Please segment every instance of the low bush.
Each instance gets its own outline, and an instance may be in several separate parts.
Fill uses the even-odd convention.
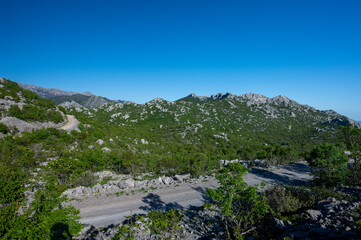
[[[8,128],[4,123],[0,123],[0,132],[4,134],[7,134],[9,130]]]
[[[150,230],[152,234],[161,234],[165,232],[173,235],[177,232],[176,231],[180,229],[178,224],[182,218],[182,214],[179,210],[175,210],[171,209],[171,210],[167,212],[157,211],[152,211],[148,213],[149,222],[148,223],[148,227]]]
[[[339,200],[353,200],[350,196],[338,191],[336,191],[332,188],[328,188],[323,186],[303,187],[279,186],[275,186],[275,187],[268,189],[264,194],[267,199],[269,204],[274,211],[283,215],[287,215],[298,212],[301,209],[308,209],[316,207],[317,203],[322,200],[331,197],[333,197]]]
[[[292,192],[281,186],[276,186],[266,190],[265,195],[267,199],[268,204],[269,204],[273,211],[278,212],[282,214],[294,212],[298,210],[298,209],[302,207],[302,203],[301,200],[296,197],[292,194]]]
[[[88,171],[83,173],[80,176],[75,178],[72,182],[72,186],[73,188],[75,187],[82,186],[86,187],[90,187],[96,184],[99,178],[92,173]]]
[[[348,170],[344,181],[346,185],[351,186],[361,186],[361,160],[358,160],[351,164]]]

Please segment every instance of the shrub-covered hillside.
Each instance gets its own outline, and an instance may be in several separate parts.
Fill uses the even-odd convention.
[[[24,90],[20,88],[18,84],[9,80],[4,79],[0,78],[0,114],[1,119],[8,117],[14,117],[21,120],[28,122],[45,122],[60,123],[64,121],[64,115],[55,104],[55,103],[50,100],[41,98],[36,94],[28,90]],[[6,124],[8,124],[4,122],[9,122],[10,120],[3,122]],[[65,110],[61,108],[63,111]]]

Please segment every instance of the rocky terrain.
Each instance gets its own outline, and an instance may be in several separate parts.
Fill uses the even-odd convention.
[[[301,219],[296,224],[290,221],[284,222],[276,218],[269,221],[269,227],[268,231],[275,236],[274,239],[285,239],[285,237],[292,239],[316,239],[320,240],[337,239],[351,239],[356,240],[361,238],[355,232],[355,226],[353,220],[356,208],[361,205],[361,201],[357,202],[338,201],[332,198],[328,198],[319,202],[317,210],[308,210],[303,213]],[[179,228],[172,234],[166,233],[162,235],[151,234],[150,230],[146,226],[147,218],[137,221],[131,229],[135,239],[157,239],[162,238],[201,239],[225,239],[224,230],[216,224],[220,219],[216,216],[214,211],[207,209],[190,209],[183,212],[183,216],[179,224]],[[106,228],[98,229],[91,225],[86,225],[80,234],[74,238],[79,240],[86,239],[112,239],[118,232],[118,227],[112,224]]]
[[[92,187],[84,187],[82,186],[72,189],[67,190],[63,193],[73,200],[69,203],[81,210],[81,222],[85,224],[91,224],[98,228],[121,223],[127,218],[124,217],[135,214],[145,214],[150,211],[155,210],[164,210],[177,209],[186,211],[196,207],[200,207],[210,199],[204,194],[208,188],[214,188],[218,187],[218,182],[213,175],[190,178],[190,174],[184,175],[176,175],[172,177],[168,177],[164,176],[153,179],[148,174],[135,179],[128,175],[120,175],[107,171],[95,173],[101,183],[106,178],[108,182],[104,184],[97,184]],[[263,182],[267,184],[263,190],[278,184],[287,184],[296,186],[305,185],[312,179],[310,175],[310,170],[305,163],[294,163],[282,166],[262,168],[263,167],[254,167],[244,178],[247,183],[251,185],[259,185]],[[250,162],[244,161],[233,160],[250,166],[255,164]]]
[[[224,231],[221,226],[217,224],[221,221],[212,209],[199,207],[209,200],[205,194],[206,189],[218,187],[217,182],[213,176],[201,176],[194,180],[187,175],[170,177],[161,177],[151,180],[134,180],[127,176],[120,176],[110,172],[101,172],[97,174],[100,178],[111,177],[118,180],[113,180],[104,185],[97,184],[92,188],[79,187],[75,189],[70,189],[63,193],[73,198],[70,203],[81,210],[82,221],[85,227],[76,239],[112,239],[118,232],[118,223],[127,223],[125,216],[146,216],[146,212],[158,210],[167,211],[171,209],[181,210],[182,215],[181,220],[178,224],[178,228],[173,233],[153,234],[147,227],[147,217],[136,220],[131,226],[132,236],[136,239],[155,239],[172,237],[186,239],[200,239],[204,238],[221,239],[225,238]],[[275,218],[269,220],[269,233],[279,239],[283,239],[287,236],[293,239],[358,239],[353,218],[359,216],[356,210],[361,204],[361,188],[344,188],[340,190],[352,195],[358,200],[350,202],[345,200],[339,201],[331,197],[318,202],[316,209],[309,209],[300,214],[300,218],[294,221],[285,221]],[[303,163],[295,163],[278,167],[264,168],[254,168],[244,178],[247,183],[252,185],[256,183],[266,182],[269,186],[282,184],[299,185],[306,185],[311,179],[308,166]]]
[[[238,132],[249,125],[257,126],[257,131],[266,131],[271,123],[277,123],[283,125],[282,127],[290,131],[294,131],[305,125],[318,131],[326,131],[327,128],[333,128],[333,125],[346,125],[351,124],[360,129],[360,124],[331,110],[325,111],[319,111],[312,107],[306,105],[302,105],[284,96],[279,96],[272,98],[268,98],[259,94],[246,94],[237,96],[229,93],[223,95],[220,93],[211,97],[200,97],[192,94],[185,98],[180,99],[174,102],[157,98],[143,105],[132,103],[119,104],[109,103],[97,109],[97,112],[107,115],[109,122],[118,123],[130,123],[145,122],[149,121],[155,117],[159,118],[159,122],[172,121],[179,124],[188,124],[192,131],[196,131],[202,128],[203,124],[208,123],[212,124],[219,129],[231,129]],[[239,127],[234,129],[234,124]]]

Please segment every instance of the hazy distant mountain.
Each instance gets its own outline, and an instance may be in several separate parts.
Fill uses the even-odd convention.
[[[58,105],[68,108],[75,107],[79,107],[94,108],[99,107],[106,103],[111,102],[125,102],[127,101],[118,100],[114,101],[100,96],[97,96],[90,92],[85,92],[81,93],[70,91],[66,91],[54,88],[50,89],[28,84],[18,83],[19,86],[24,89],[29,90],[39,95],[40,97],[50,99]]]
[[[70,91],[66,91],[54,88],[50,89],[37,86],[29,84],[25,84],[18,82],[18,84],[21,88],[32,91],[33,92],[39,95],[40,97],[45,98],[50,98],[60,96],[69,96],[77,94],[80,94],[86,96],[93,96],[95,95],[90,92],[87,92],[81,93]]]

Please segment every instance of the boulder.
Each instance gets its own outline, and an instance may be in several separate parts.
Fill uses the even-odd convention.
[[[173,179],[169,177],[162,177],[162,182],[167,185],[171,184],[173,181]]]
[[[190,178],[190,174],[186,174],[184,175],[176,175],[175,174],[174,179],[180,182],[186,181],[185,180]]]
[[[145,180],[141,181],[135,181],[135,187],[143,187],[147,186],[147,185],[149,181],[148,180]]]
[[[97,184],[92,188],[92,192],[96,192],[95,193],[99,192],[99,193],[104,191],[102,186],[98,183],[99,184]]]
[[[83,195],[84,194],[88,194],[91,193],[91,189],[88,187],[83,187],[82,190]]]
[[[315,221],[316,221],[322,217],[322,213],[320,211],[316,210],[307,210],[304,217],[307,219],[309,219]]]
[[[148,182],[148,186],[150,186],[159,185],[163,183],[163,181],[161,177],[158,178],[154,179],[153,179]]]
[[[131,179],[128,179],[124,181],[119,181],[118,186],[118,187],[122,189],[125,188],[134,188],[135,184],[135,181],[134,180],[130,178]]]

